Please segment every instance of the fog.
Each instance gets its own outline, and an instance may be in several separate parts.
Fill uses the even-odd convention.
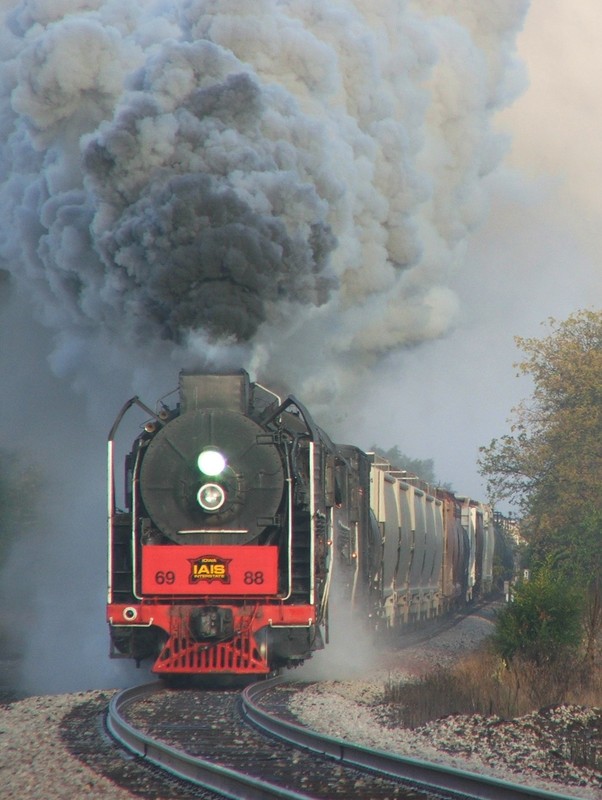
[[[540,335],[542,320],[601,303],[598,259],[602,207],[595,180],[602,149],[597,131],[601,108],[591,79],[601,58],[594,42],[602,14],[593,3],[499,1],[334,2],[327,7],[311,2],[132,2],[127,11],[111,0],[2,1],[0,108],[0,265],[11,277],[0,285],[0,367],[3,416],[0,445],[33,459],[44,475],[38,527],[20,534],[2,574],[0,590],[10,617],[19,622],[23,690],[52,692],[132,682],[132,668],[109,660],[105,621],[105,446],[107,433],[122,403],[135,393],[149,403],[175,386],[180,367],[246,367],[254,377],[300,396],[334,438],[362,445],[395,445],[414,458],[433,458],[437,475],[463,493],[484,497],[476,466],[478,447],[506,431],[510,409],[530,388],[515,377],[513,335]]]

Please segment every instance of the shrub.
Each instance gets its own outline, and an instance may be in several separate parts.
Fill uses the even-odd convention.
[[[495,632],[492,638],[493,649],[509,664],[518,657],[524,662],[530,662],[538,668],[555,665],[564,665],[579,651],[583,635],[582,624],[583,602],[579,593],[568,580],[553,572],[547,564],[538,570],[530,580],[519,583],[513,591],[513,601],[498,614]]]

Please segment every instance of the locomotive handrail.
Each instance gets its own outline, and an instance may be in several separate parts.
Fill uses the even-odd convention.
[[[107,447],[107,545],[108,549],[107,558],[107,602],[111,604],[113,597],[113,587],[112,583],[113,563],[113,520],[115,513],[115,487],[114,464],[114,438],[117,430],[126,412],[139,400],[138,396],[134,396],[125,403],[118,414],[109,432]]]
[[[291,463],[292,455],[285,443],[286,458],[285,459],[286,472],[287,496],[288,511],[287,532],[288,554],[287,559],[288,581],[288,592],[280,599],[284,601],[288,600],[292,595],[293,588],[292,584],[293,578],[292,552],[293,532],[293,480],[291,472]]]
[[[109,432],[107,447],[107,527],[108,541],[107,576],[108,602],[112,603],[113,587],[112,583],[113,541],[113,522],[116,511],[115,494],[114,440],[117,431],[126,413],[133,405],[137,405],[146,413],[158,420],[159,416],[135,395],[122,406]]]
[[[280,405],[282,402],[282,398],[277,394],[271,390],[256,381],[255,380],[254,385],[254,386],[259,388],[261,389],[271,396],[276,398],[276,400]]]
[[[121,422],[125,414],[129,409],[133,405],[139,400],[139,396],[134,396],[127,401],[123,406],[117,416],[110,430],[108,437],[108,441],[111,442],[114,440],[115,433]]]
[[[133,467],[132,484],[133,488],[132,495],[131,534],[132,570],[132,594],[137,600],[141,600],[142,596],[137,592],[137,581],[136,577],[140,574],[138,566],[138,549],[136,545],[136,527],[138,516],[138,493],[137,488],[139,481],[139,466],[141,454],[141,448],[137,447],[135,462]]]
[[[159,415],[151,409],[136,395],[128,400],[123,406],[117,416],[109,432],[108,441],[113,442],[115,434],[123,418],[127,412],[134,404],[139,406],[144,411],[151,416],[160,421]]]
[[[262,426],[266,426],[272,422],[288,408],[293,405],[299,410],[300,414],[304,421],[313,441],[317,441],[321,438],[319,429],[315,424],[311,416],[305,406],[296,399],[293,395],[289,395],[276,409],[268,414],[260,416],[258,423]]]
[[[309,446],[309,472],[310,494],[309,512],[310,530],[310,551],[309,588],[309,597],[311,605],[315,604],[316,595],[315,576],[315,565],[316,507],[315,484],[315,445],[314,441],[310,441]]]
[[[112,516],[115,512],[115,492],[114,473],[113,450],[113,444],[116,432],[123,418],[127,412],[133,405],[137,405],[144,411],[159,421],[160,417],[154,412],[144,403],[136,395],[128,400],[122,407],[115,420],[109,432],[108,439],[108,463],[109,485],[109,525]]]

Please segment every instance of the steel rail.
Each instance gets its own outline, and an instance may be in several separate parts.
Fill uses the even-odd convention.
[[[364,769],[413,783],[427,790],[444,792],[472,800],[575,800],[575,797],[546,790],[523,786],[492,777],[461,771],[455,768],[372,749],[320,733],[274,716],[262,709],[259,704],[263,695],[286,680],[281,677],[250,685],[243,692],[243,711],[248,720],[259,729],[287,742],[333,759],[343,765]]]
[[[123,713],[127,706],[162,691],[164,687],[159,682],[126,689],[114,695],[109,705],[107,719],[107,727],[114,739],[124,747],[147,761],[177,777],[221,794],[234,800],[313,800],[310,796],[288,790],[253,777],[190,755],[179,749],[157,740],[138,730],[124,719]]]

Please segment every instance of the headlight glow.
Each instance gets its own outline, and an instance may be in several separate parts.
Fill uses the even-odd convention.
[[[210,512],[216,512],[223,506],[226,500],[226,494],[223,488],[217,484],[213,483],[208,483],[201,486],[197,493],[197,501],[203,510]]]
[[[198,457],[197,462],[199,470],[206,475],[213,477],[219,475],[225,470],[227,463],[225,456],[217,450],[213,449],[206,449],[201,452]]]

